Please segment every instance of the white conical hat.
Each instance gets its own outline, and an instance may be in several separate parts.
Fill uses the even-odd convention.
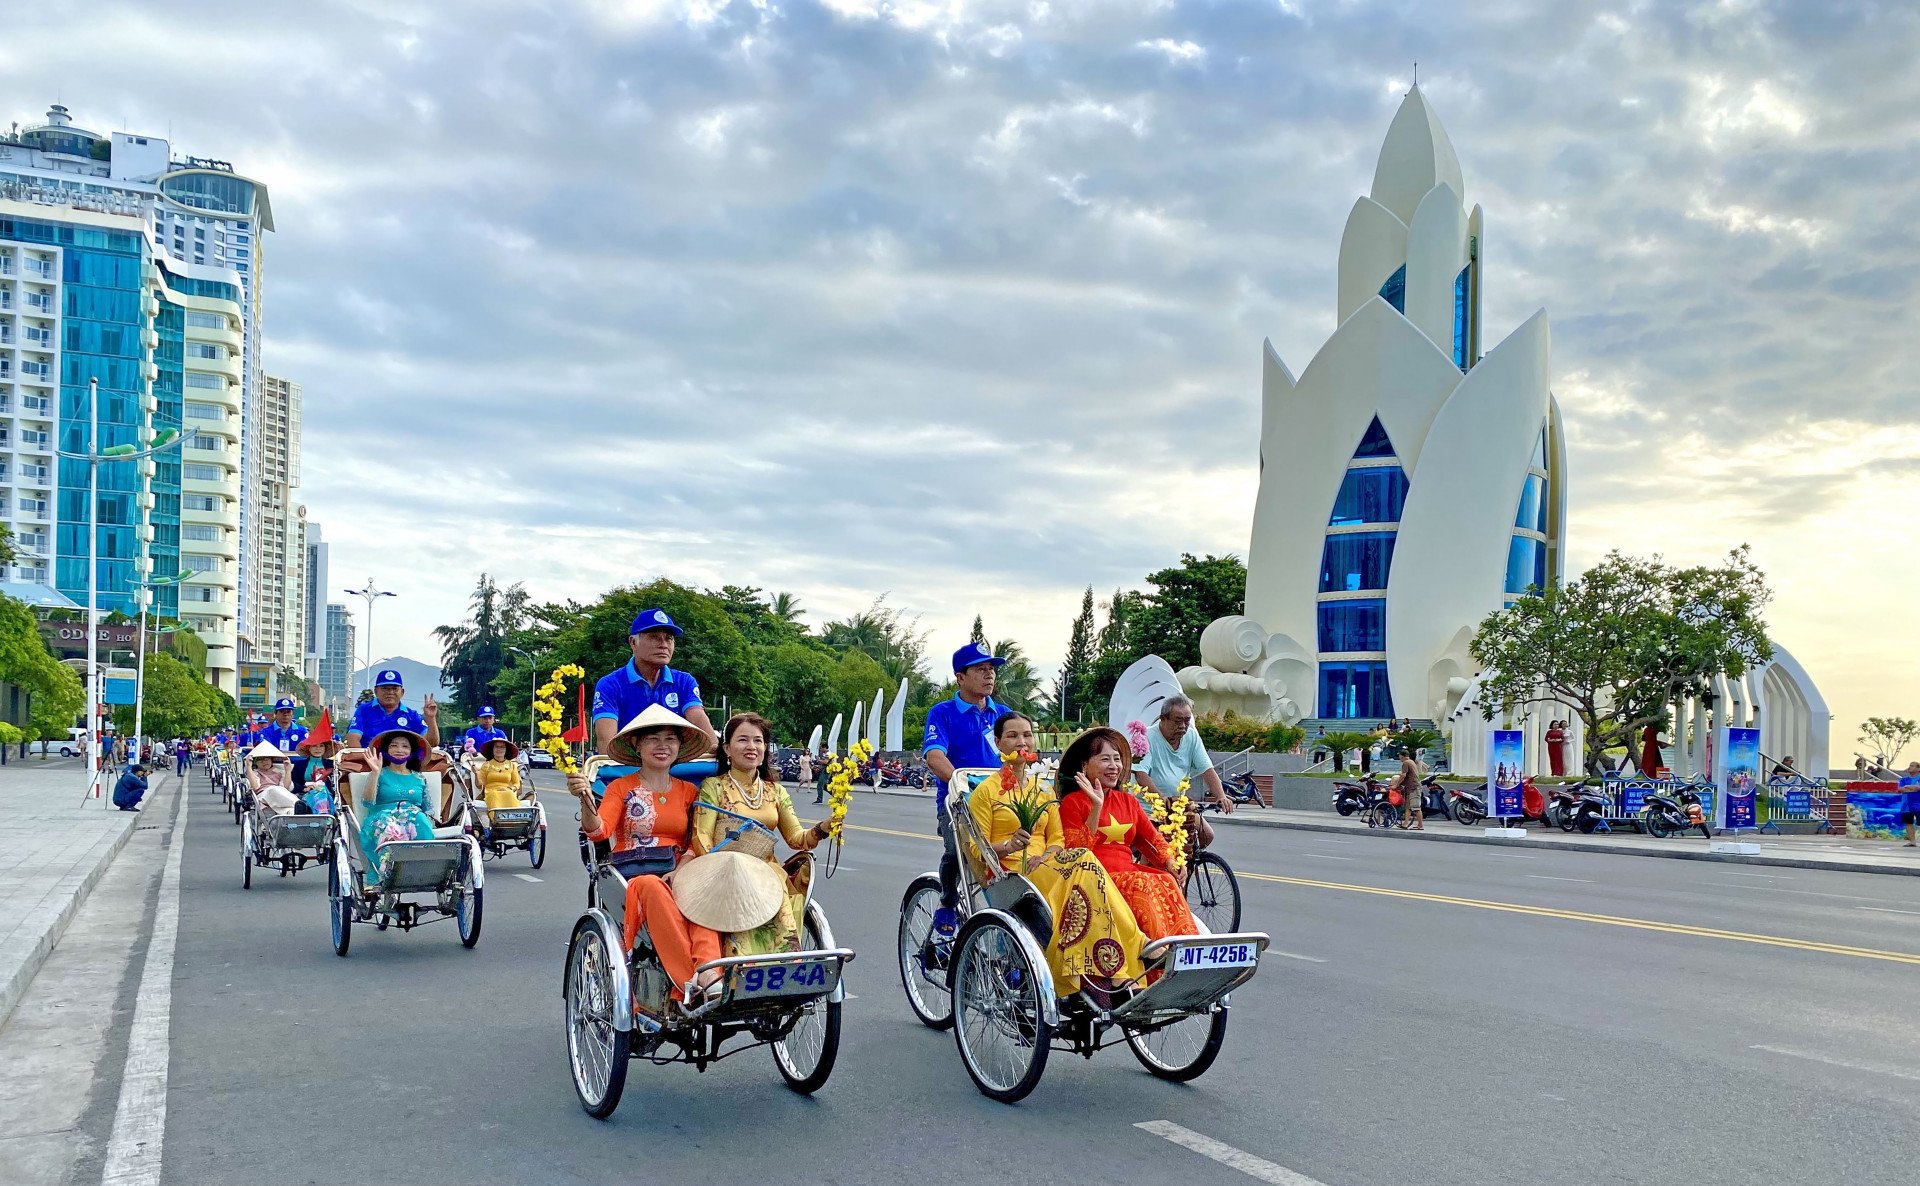
[[[292,756],[284,752],[271,742],[261,742],[248,752],[247,757],[249,761],[260,758],[281,759],[287,759]]]
[[[730,933],[752,930],[777,916],[786,894],[786,878],[766,861],[738,852],[716,851],[694,857],[674,872],[671,881],[674,898],[684,917],[696,924],[717,931]]]

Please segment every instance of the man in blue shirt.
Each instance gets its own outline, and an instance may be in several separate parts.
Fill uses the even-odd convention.
[[[509,740],[505,732],[497,727],[495,710],[490,706],[481,706],[478,715],[478,724],[465,732],[463,736],[463,748],[469,744],[475,752],[485,758],[487,743],[496,740]]]
[[[275,702],[272,721],[261,729],[256,740],[270,742],[283,752],[293,757],[294,781],[296,788],[302,784],[307,760],[299,754],[298,746],[307,738],[309,731],[305,725],[293,723],[297,706],[292,699],[282,697]]]
[[[997,682],[997,669],[1006,662],[975,642],[956,650],[952,662],[957,689],[956,695],[929,708],[923,738],[923,756],[935,780],[937,829],[944,846],[939,868],[942,898],[934,920],[935,930],[950,935],[958,927],[955,909],[958,859],[948,805],[948,784],[957,769],[996,768],[1002,763],[993,736],[993,725],[1011,710],[991,698]]]
[[[387,669],[377,673],[374,690],[375,701],[357,706],[346,740],[347,747],[357,747],[372,743],[373,739],[389,729],[402,728],[424,735],[430,747],[440,745],[437,704],[431,695],[426,695],[422,710],[417,712],[402,702],[404,689],[401,675],[397,670]]]
[[[683,632],[663,609],[641,611],[631,622],[629,640],[632,657],[629,663],[598,680],[591,712],[595,750],[603,755],[619,729],[655,703],[674,711],[713,737],[715,732],[704,709],[698,684],[690,674],[670,667],[678,639]]]

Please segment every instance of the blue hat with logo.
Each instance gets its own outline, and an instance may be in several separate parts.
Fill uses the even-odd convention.
[[[274,705],[274,711],[293,710],[297,707],[292,699],[283,697],[277,700]]]
[[[954,673],[959,673],[971,667],[984,663],[991,664],[997,668],[1006,664],[1006,659],[994,656],[984,645],[977,643],[970,643],[954,652],[952,659]]]
[[[633,619],[630,629],[630,636],[657,630],[666,630],[679,637],[684,633],[664,610],[656,608],[643,611]]]
[[[482,706],[477,715],[480,717],[491,717],[496,715],[494,708],[490,706]]]
[[[404,682],[399,671],[395,669],[385,669],[378,672],[375,682],[374,687],[388,686],[403,687]]]

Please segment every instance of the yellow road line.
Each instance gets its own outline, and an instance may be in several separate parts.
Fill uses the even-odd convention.
[[[932,841],[938,840],[938,835],[925,834],[859,825],[843,825],[846,829],[850,830]]]
[[[1719,929],[1486,900],[1240,871],[1239,876],[1268,882],[1375,895],[1619,927],[1788,948],[1828,954],[1920,965],[1920,954],[1856,947]]]

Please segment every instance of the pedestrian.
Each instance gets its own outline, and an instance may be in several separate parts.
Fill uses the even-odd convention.
[[[137,763],[128,768],[122,775],[112,793],[112,801],[117,808],[124,811],[140,811],[139,803],[148,789],[145,767]]]
[[[1566,744],[1568,740],[1565,721],[1556,719],[1551,722],[1544,736],[1550,768],[1550,772],[1553,777],[1564,777],[1566,770]]]
[[[823,743],[819,749],[814,765],[814,781],[816,788],[816,805],[823,802],[829,779],[829,772],[830,756],[827,748]]]
[[[191,752],[185,740],[177,740],[172,744],[176,767],[176,775],[182,778],[186,775],[189,763]]]
[[[1410,747],[1403,747],[1399,774],[1391,785],[1400,791],[1406,816],[1400,827],[1407,830],[1424,830],[1424,820],[1422,784],[1424,773],[1415,753]]]
[[[1916,847],[1916,830],[1920,823],[1920,761],[1909,762],[1904,772],[1898,776],[1898,783],[1905,795],[1903,803],[1902,820],[1905,826],[1905,847]]]
[[[796,776],[796,781],[803,785],[809,784],[814,781],[812,755],[803,749],[799,755]]]

